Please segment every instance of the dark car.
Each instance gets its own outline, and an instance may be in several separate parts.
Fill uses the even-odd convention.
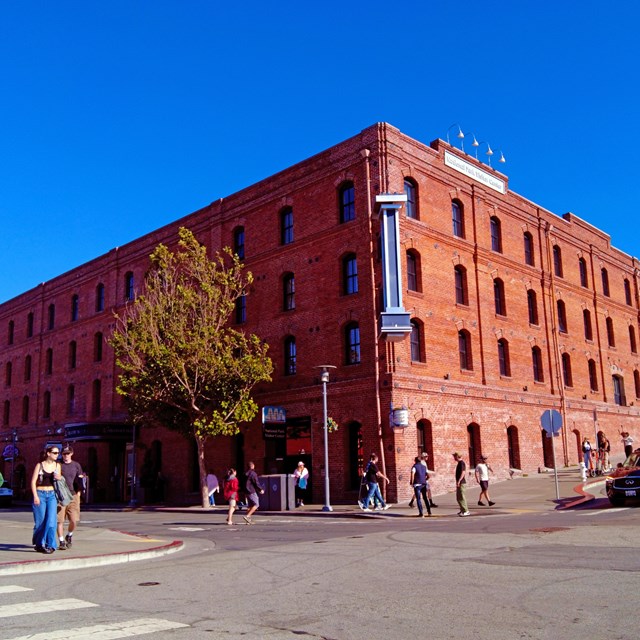
[[[0,486],[0,507],[8,507],[12,506],[13,496],[13,490],[5,483]]]
[[[624,463],[607,476],[606,481],[606,490],[607,496],[611,504],[615,506],[622,506],[627,499],[634,500],[640,499],[640,448],[631,454]]]

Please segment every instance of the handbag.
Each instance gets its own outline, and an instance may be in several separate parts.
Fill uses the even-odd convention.
[[[62,507],[65,507],[73,501],[74,497],[73,493],[69,487],[64,477],[63,477],[58,480],[54,478],[53,482],[54,492],[55,493],[58,505]]]

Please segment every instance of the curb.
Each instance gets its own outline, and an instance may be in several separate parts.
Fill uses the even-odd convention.
[[[592,501],[596,499],[595,495],[591,494],[586,490],[599,485],[604,484],[605,480],[601,479],[594,482],[579,484],[572,488],[574,492],[580,495],[580,497],[557,507],[557,510],[565,510]]]

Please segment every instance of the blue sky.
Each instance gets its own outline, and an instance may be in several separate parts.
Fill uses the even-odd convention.
[[[572,212],[610,234],[615,248],[640,257],[636,210],[640,201],[638,83],[640,5],[636,2],[521,0],[382,2],[222,2],[198,0],[160,0],[58,1],[4,0],[0,5],[0,257],[0,303],[49,279],[345,139],[377,121],[386,121],[425,143],[445,136],[453,122],[504,152],[511,189],[555,213]]]

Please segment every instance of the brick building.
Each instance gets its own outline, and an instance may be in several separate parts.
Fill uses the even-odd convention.
[[[387,490],[391,502],[409,497],[408,473],[417,452],[427,450],[437,473],[433,486],[438,492],[452,488],[453,450],[460,450],[473,463],[482,451],[501,478],[515,468],[528,473],[553,464],[549,441],[541,432],[540,415],[551,407],[561,412],[565,427],[555,446],[558,464],[577,463],[581,438],[604,430],[617,451],[620,427],[635,433],[640,393],[640,360],[637,353],[639,296],[638,261],[612,247],[609,236],[570,213],[560,217],[508,190],[508,178],[440,140],[425,145],[380,122],[334,147],[39,286],[0,306],[1,439],[19,449],[17,456],[5,445],[3,474],[24,487],[44,443],[70,441],[91,478],[94,501],[128,500],[134,463],[143,500],[198,501],[195,445],[169,430],[142,427],[135,440],[115,388],[117,372],[107,339],[113,327],[113,313],[134,297],[143,280],[150,252],[160,242],[174,246],[179,226],[187,226],[212,250],[233,246],[255,277],[253,288],[237,306],[233,322],[268,341],[276,369],[271,383],[255,390],[260,407],[283,407],[287,425],[263,429],[259,416],[236,437],[211,440],[207,457],[219,476],[229,464],[241,468],[252,458],[263,473],[291,472],[300,458],[311,468],[313,500],[321,501],[324,470],[322,389],[318,365],[333,364],[328,387],[329,414],[340,427],[329,435],[331,499],[335,502],[355,501],[363,457],[377,450],[392,481]],[[391,408],[396,416],[409,417],[407,426],[391,429]]]

